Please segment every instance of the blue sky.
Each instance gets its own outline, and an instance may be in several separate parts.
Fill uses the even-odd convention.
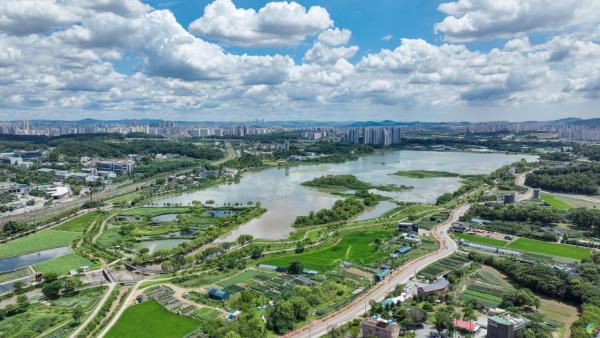
[[[3,0],[0,9],[0,119],[36,118],[168,118],[185,120],[310,119],[335,120],[375,120],[380,119],[442,121],[473,120],[544,120],[570,116],[593,117],[600,115],[600,17],[588,14],[600,12],[599,0],[505,0],[501,1],[475,0],[418,1],[398,0],[361,1],[357,0],[304,1],[194,0]]]

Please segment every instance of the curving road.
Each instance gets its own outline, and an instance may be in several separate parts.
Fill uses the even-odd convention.
[[[78,336],[88,325],[96,316],[102,307],[106,302],[110,296],[113,290],[116,286],[118,284],[114,283],[110,283],[108,289],[105,294],[95,307],[93,311],[92,312],[82,324],[68,337],[70,338],[74,338]]]
[[[285,335],[284,337],[318,337],[324,335],[332,329],[352,320],[360,316],[364,313],[369,310],[369,301],[373,300],[377,301],[381,301],[399,284],[404,284],[420,270],[440,259],[448,256],[457,251],[457,244],[448,236],[448,230],[452,223],[456,221],[471,207],[467,204],[458,207],[452,211],[450,217],[443,223],[435,227],[431,232],[441,245],[437,251],[421,257],[406,264],[393,272],[391,276],[384,281],[376,285],[367,292],[345,307],[322,318],[314,321],[300,328]]]

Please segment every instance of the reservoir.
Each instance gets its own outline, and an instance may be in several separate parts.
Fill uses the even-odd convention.
[[[502,166],[521,160],[535,161],[538,157],[527,155],[513,155],[496,153],[442,152],[426,151],[388,151],[362,157],[356,160],[341,163],[313,164],[294,166],[287,168],[270,168],[256,172],[244,174],[238,184],[225,184],[206,189],[163,198],[153,201],[153,205],[173,204],[190,205],[194,200],[204,202],[212,199],[217,207],[227,203],[240,203],[245,206],[248,201],[260,202],[267,212],[241,226],[219,241],[234,241],[240,234],[252,234],[255,238],[270,239],[283,239],[293,230],[291,226],[297,216],[325,208],[330,208],[338,197],[300,184],[300,183],[325,175],[352,174],[361,180],[374,184],[393,184],[414,186],[414,189],[396,192],[376,192],[399,201],[434,203],[439,195],[457,190],[461,186],[460,178],[452,177],[417,179],[392,175],[395,171],[406,170],[430,170],[454,172],[461,174],[487,174]],[[378,209],[379,215],[371,210],[367,211],[369,218],[378,217],[392,206],[387,204]],[[359,215],[358,220],[368,217]]]

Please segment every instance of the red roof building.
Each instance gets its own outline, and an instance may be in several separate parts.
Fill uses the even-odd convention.
[[[479,330],[479,326],[474,323],[460,320],[454,318],[453,322],[453,326],[457,329],[473,333],[477,332]]]

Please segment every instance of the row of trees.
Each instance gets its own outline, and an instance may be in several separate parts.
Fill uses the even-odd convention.
[[[531,222],[550,223],[562,221],[562,215],[551,208],[547,207],[531,205],[497,205],[492,207],[484,205],[479,205],[477,204],[472,206],[469,212],[464,218],[469,219],[475,216],[489,220],[513,221],[520,222]]]
[[[584,194],[593,195],[599,193],[600,185],[600,164],[579,164],[570,166],[539,169],[527,176],[525,181],[526,185],[551,191]]]
[[[323,209],[317,212],[312,212],[307,216],[298,216],[295,221],[294,225],[299,226],[306,226],[324,224],[349,219],[364,210],[364,205],[361,200],[354,198],[348,198],[346,199],[336,201],[334,205],[331,209]]]

